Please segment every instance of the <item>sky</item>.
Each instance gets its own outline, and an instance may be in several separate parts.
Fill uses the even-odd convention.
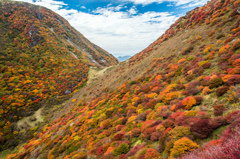
[[[117,57],[120,56],[133,55],[141,51],[147,47],[165,32],[179,17],[184,16],[186,12],[198,7],[202,6],[207,3],[208,0],[15,0],[18,1],[22,1],[46,7],[52,10],[68,20],[70,24],[92,42]]]

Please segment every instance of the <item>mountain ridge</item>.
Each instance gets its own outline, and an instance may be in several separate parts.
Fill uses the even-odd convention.
[[[130,58],[132,57],[128,55],[125,56],[119,56],[116,58],[120,61],[118,62],[122,62],[129,59]]]

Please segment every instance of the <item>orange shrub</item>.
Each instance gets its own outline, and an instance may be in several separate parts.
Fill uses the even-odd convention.
[[[208,87],[204,87],[202,93],[203,95],[207,95],[207,94],[211,93],[211,89]]]
[[[148,148],[145,154],[145,155],[144,159],[159,159],[160,157],[160,153],[154,149],[152,148]]]
[[[195,40],[199,40],[203,38],[201,36],[197,36],[196,38],[195,36]]]
[[[155,80],[159,81],[162,77],[163,76],[159,75],[155,77]]]
[[[102,121],[100,125],[101,128],[104,129],[110,126],[110,119],[105,119],[107,120]]]
[[[226,53],[230,47],[230,45],[226,45],[222,47],[219,51],[220,54]]]
[[[113,147],[108,147],[107,151],[103,154],[105,155],[111,153],[112,153],[115,148]]]
[[[190,110],[194,104],[195,105],[196,105],[196,101],[194,97],[191,96],[186,98],[182,101],[182,103],[185,107],[185,109]]]
[[[240,59],[236,59],[233,63],[232,65],[235,67],[240,67]]]
[[[180,92],[179,91],[175,91],[175,92],[166,93],[161,96],[160,95],[160,99],[165,103],[168,104],[169,103],[174,99],[178,98],[180,96]]]
[[[178,62],[178,64],[185,62],[186,60],[184,57],[182,60],[181,58]]]

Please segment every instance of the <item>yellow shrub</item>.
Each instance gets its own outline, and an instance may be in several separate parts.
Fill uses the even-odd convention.
[[[153,98],[154,98],[158,95],[155,93],[150,93],[152,94],[148,94],[147,97],[152,99]]]
[[[189,117],[190,116],[195,116],[197,112],[193,110],[189,110],[191,111],[188,111],[184,114]]]
[[[207,47],[209,48],[205,48],[204,50],[204,54],[208,54],[211,48]]]
[[[138,101],[139,97],[134,97],[133,99],[132,97],[132,102],[134,102]]]
[[[73,99],[72,102],[75,103],[77,99]]]
[[[180,155],[189,151],[191,151],[198,148],[199,146],[199,145],[186,137],[182,137],[184,138],[177,140],[174,144],[173,148],[169,151],[171,152],[170,154],[170,158],[174,158],[179,156]]]
[[[203,66],[205,64],[209,62],[207,61],[202,61],[198,63],[199,67]]]
[[[128,119],[127,123],[129,123],[135,120],[137,116],[132,116],[129,118]]]

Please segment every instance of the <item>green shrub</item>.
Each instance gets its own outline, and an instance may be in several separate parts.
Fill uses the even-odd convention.
[[[113,154],[114,156],[118,156],[122,154],[126,154],[129,150],[129,145],[125,143],[121,143],[123,144],[120,144],[117,148],[113,150]]]
[[[128,83],[131,85],[136,84],[136,81],[132,81]]]
[[[215,88],[222,85],[223,83],[223,81],[221,77],[217,77],[212,79],[208,82],[209,89],[210,88]]]
[[[191,133],[189,129],[189,128],[182,126],[178,126],[176,127],[170,131],[169,130],[169,135],[172,139],[176,141],[177,140],[187,135],[190,135]]]
[[[187,58],[187,61],[191,61],[195,58],[192,56],[191,56]]]
[[[202,61],[198,63],[199,67],[201,67],[205,64],[209,62],[207,61]]]

